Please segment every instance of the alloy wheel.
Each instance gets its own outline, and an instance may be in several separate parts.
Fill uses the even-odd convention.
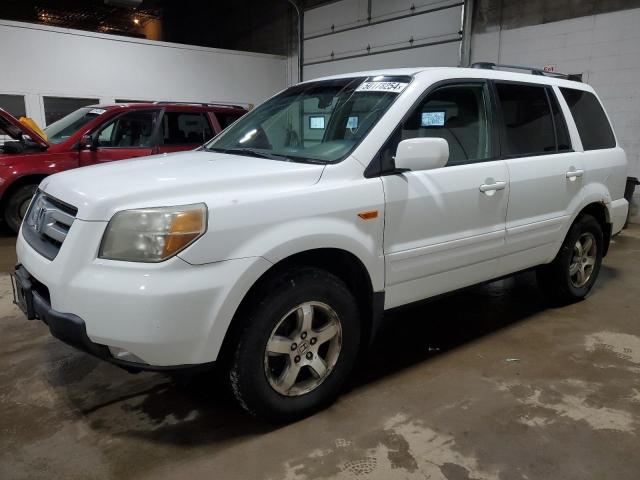
[[[279,393],[286,396],[299,396],[310,392],[318,387],[331,373],[336,364],[340,354],[342,339],[342,329],[339,317],[331,307],[323,303],[310,301],[299,305],[283,316],[272,331],[265,347],[264,362],[265,373],[271,387]]]

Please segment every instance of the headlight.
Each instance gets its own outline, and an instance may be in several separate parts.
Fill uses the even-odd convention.
[[[160,262],[178,253],[205,233],[207,222],[207,209],[205,203],[180,206],[127,210],[119,212],[111,219],[103,237],[99,253],[99,258],[135,262]]]

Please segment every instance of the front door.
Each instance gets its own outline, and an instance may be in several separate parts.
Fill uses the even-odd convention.
[[[94,149],[80,150],[80,165],[83,166],[125,159],[151,155],[157,152],[157,136],[156,131],[160,110],[134,110],[119,115],[102,126],[94,134]]]
[[[449,145],[449,160],[445,167],[428,171],[415,171],[382,176],[386,200],[384,244],[386,275],[386,290],[385,307],[390,308],[493,278],[496,274],[498,258],[503,252],[509,183],[508,170],[504,161],[495,159],[493,124],[488,84],[483,81],[461,82],[440,86],[428,94],[408,116],[383,151],[382,156],[390,157],[401,140],[419,137],[438,137],[446,139]]]

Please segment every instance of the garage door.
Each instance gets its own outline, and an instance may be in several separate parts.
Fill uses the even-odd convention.
[[[455,66],[459,63],[462,34],[463,1],[403,0],[342,0],[304,11],[304,59],[303,76],[305,80],[327,75],[369,69],[420,66]]]

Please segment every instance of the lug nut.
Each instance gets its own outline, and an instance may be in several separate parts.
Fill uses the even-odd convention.
[[[306,355],[306,357],[309,361],[310,360],[314,357],[313,356],[312,352],[308,352]]]
[[[310,343],[312,345],[314,345],[317,341],[318,340],[314,337],[315,338],[311,338]]]
[[[304,331],[301,335],[302,340],[303,339],[306,339],[307,335],[306,331],[305,333]]]
[[[297,349],[297,345],[296,343],[292,343],[291,348],[292,351],[295,351]]]
[[[296,364],[297,363],[300,362],[301,359],[300,356],[295,356],[294,360]]]

